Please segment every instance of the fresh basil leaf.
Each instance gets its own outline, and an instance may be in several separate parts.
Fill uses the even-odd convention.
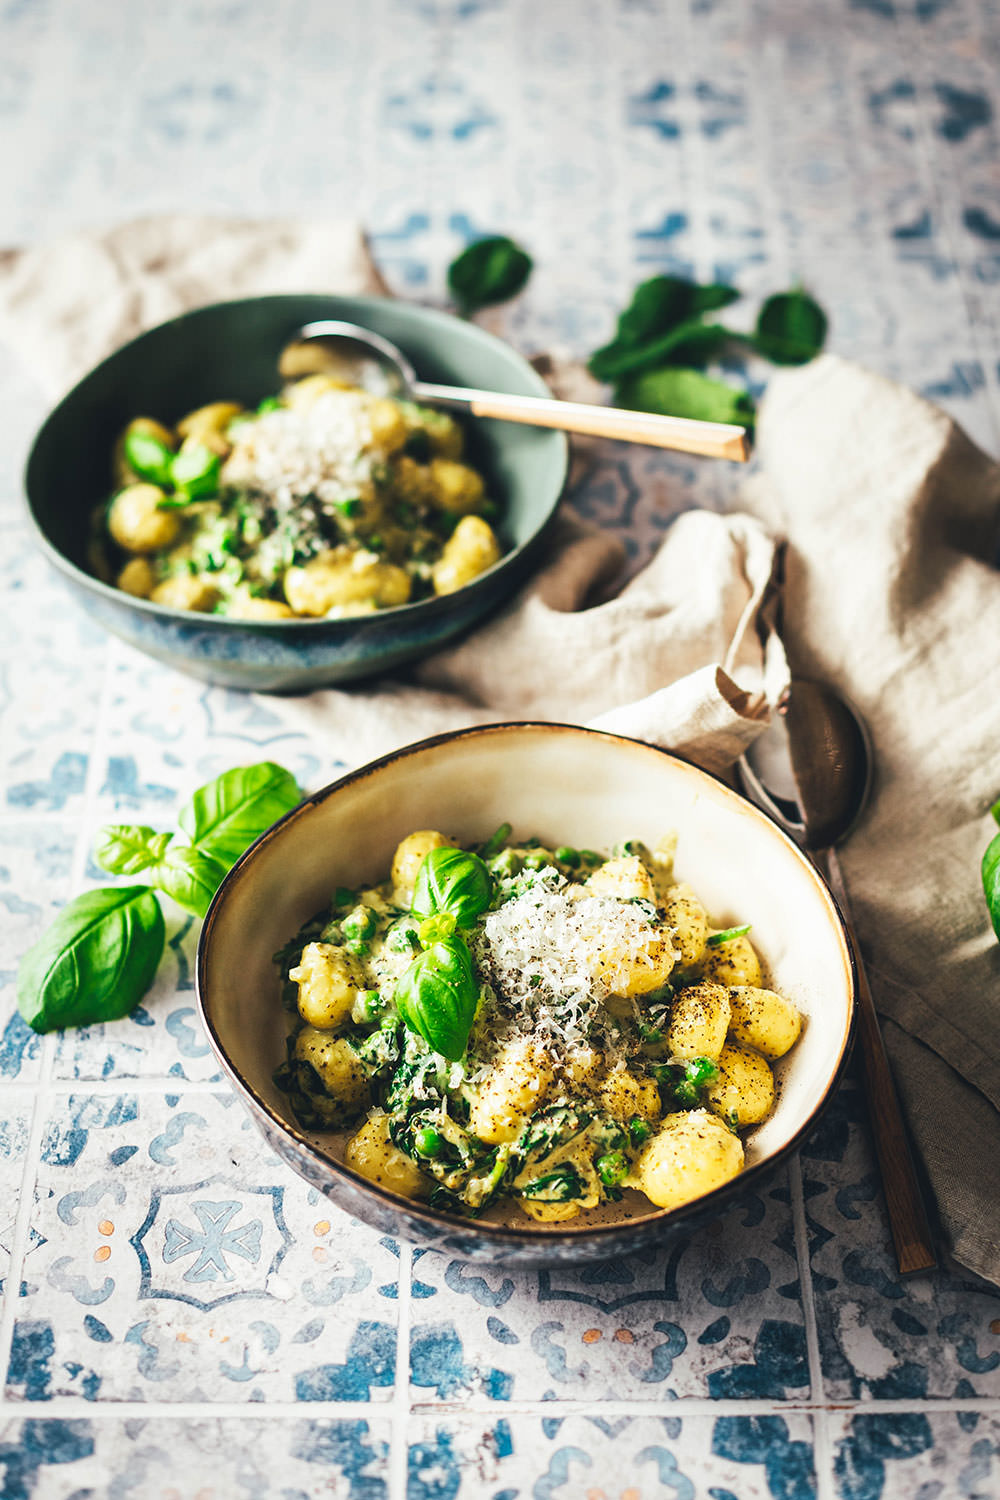
[[[719,946],[746,934],[751,930],[752,924],[748,923],[743,925],[713,933],[706,938],[706,945],[711,946]]]
[[[301,800],[301,793],[291,773],[275,763],[263,762],[229,770],[197,790],[178,814],[178,823],[192,845],[228,870],[256,838]]]
[[[1000,940],[1000,833],[997,833],[988,846],[982,860],[982,882],[987,905],[994,931]],[[1000,823],[1000,802],[993,809],[994,815]]]
[[[154,892],[146,884],[98,889],[86,892],[64,907],[50,927],[22,958],[18,974],[17,1003],[22,1017],[35,1031],[44,1032],[64,1027],[88,1025],[117,1019],[131,1012],[151,985],[162,953],[165,933],[162,911]]]
[[[727,423],[750,427],[754,419],[754,404],[748,393],[736,389],[697,370],[679,367],[669,367],[629,377],[620,384],[616,392],[616,404],[627,408],[708,421]]]
[[[94,858],[102,868],[112,874],[133,876],[143,872],[161,860],[173,834],[158,832],[149,826],[129,825],[108,825],[101,830],[94,848]]]
[[[227,871],[227,866],[200,850],[184,844],[172,844],[158,863],[146,872],[150,883],[168,895],[184,909],[199,917],[204,917],[212,900]]]
[[[469,950],[463,939],[456,934],[449,941],[435,943],[416,957],[396,985],[395,1002],[402,1020],[409,1030],[421,1036],[432,1049],[451,1061],[458,1061],[464,1055],[478,1000],[478,991]]]
[[[141,478],[162,486],[170,484],[171,468],[175,456],[172,450],[155,436],[140,431],[128,433],[124,441],[123,450],[125,459],[131,469]]]
[[[486,865],[477,855],[460,849],[445,847],[430,850],[422,862],[415,883],[411,911],[416,917],[429,918],[443,911],[452,914],[460,927],[470,928],[489,905],[492,898],[492,881]]]
[[[482,307],[508,300],[521,291],[533,270],[532,258],[519,246],[507,236],[494,236],[481,239],[470,245],[453,260],[448,270],[448,283],[451,293],[464,313],[471,313]]]
[[[680,323],[673,329],[647,342],[633,345],[616,343],[596,352],[589,364],[590,371],[596,378],[613,383],[626,375],[670,364],[703,365],[720,353],[728,343],[745,341],[745,336],[717,323],[706,324],[696,319]]]
[[[739,294],[734,288],[720,284],[701,285],[686,279],[670,276],[656,276],[642,283],[635,290],[632,301],[619,317],[615,339],[591,356],[589,368],[595,378],[612,381],[632,369],[653,367],[658,360],[640,356],[646,362],[640,365],[629,364],[626,359],[671,334],[684,325],[701,326],[700,319],[704,313],[727,306],[737,299]]]
[[[785,365],[796,365],[808,362],[821,351],[827,335],[828,319],[819,304],[803,290],[796,289],[787,293],[776,294],[767,299],[761,307],[752,341],[757,350],[775,363]]]
[[[190,500],[216,493],[218,489],[221,464],[221,457],[203,444],[192,444],[171,457],[169,476],[174,488]]]

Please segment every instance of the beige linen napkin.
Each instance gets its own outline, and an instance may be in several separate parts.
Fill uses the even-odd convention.
[[[427,660],[406,678],[267,703],[307,730],[327,752],[354,761],[439,729],[529,715],[586,721],[673,747],[716,770],[727,766],[763,727],[787,680],[787,662],[766,608],[774,547],[759,517],[790,537],[784,618],[794,666],[845,686],[870,719],[880,770],[870,813],[844,852],[843,862],[906,1104],[935,1191],[949,1245],[962,1264],[1000,1283],[1000,998],[1000,948],[992,938],[978,884],[978,861],[992,828],[986,810],[1000,791],[999,577],[986,564],[1000,493],[1000,472],[938,411],[899,387],[830,357],[774,382],[761,411],[758,442],[764,466],[751,498],[759,519],[696,512],[680,516],[653,562],[613,599],[604,597],[622,560],[618,544],[565,515],[543,567],[503,612],[472,636]],[[188,305],[254,291],[379,289],[357,228],[153,219],[0,258],[0,329],[57,392],[117,343]]]

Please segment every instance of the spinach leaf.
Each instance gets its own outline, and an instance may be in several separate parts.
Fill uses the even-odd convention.
[[[170,486],[171,466],[175,457],[173,451],[159,439],[150,434],[142,432],[130,432],[125,438],[123,452],[129,466],[141,479],[163,486]]]
[[[702,326],[700,320],[704,313],[727,306],[737,299],[739,294],[734,288],[720,284],[701,285],[686,279],[663,275],[648,279],[636,288],[632,301],[619,317],[615,338],[591,357],[589,368],[595,378],[611,381],[632,369],[647,368],[656,363],[656,356],[649,360],[645,351],[685,325],[691,328]],[[638,365],[628,362],[629,356],[646,362]]]
[[[162,911],[155,895],[146,884],[98,889],[86,892],[64,907],[48,930],[25,954],[18,971],[17,1004],[23,1019],[37,1032],[114,1020],[132,1012],[153,981],[163,948],[165,933]]]
[[[744,340],[744,336],[718,323],[706,324],[696,320],[688,320],[650,341],[635,345],[614,344],[598,351],[590,360],[589,369],[598,379],[613,382],[628,374],[656,368],[667,364],[702,365],[718,355],[728,343]]]
[[[128,825],[109,825],[102,829],[94,849],[95,860],[104,870],[116,875],[134,875],[144,872],[161,860],[172,838],[171,834],[158,832],[148,826]]]
[[[469,314],[485,306],[509,300],[523,289],[533,269],[532,259],[520,246],[505,235],[482,238],[470,245],[453,260],[448,270],[448,284],[452,294],[463,313]]]
[[[446,847],[433,849],[425,856],[417,875],[411,909],[414,916],[428,918],[442,912],[452,913],[459,927],[470,928],[489,905],[492,898],[492,881],[485,863],[476,855],[460,849]]]
[[[982,862],[982,882],[987,905],[994,931],[1000,940],[1000,832],[992,840],[985,852]],[[1000,824],[1000,800],[990,809],[994,818]]]
[[[749,395],[693,369],[668,367],[625,378],[616,391],[616,404],[629,408],[714,422],[731,423],[747,427],[753,426],[754,406]]]
[[[247,848],[273,823],[300,802],[301,794],[292,774],[275,763],[264,762],[253,765],[233,768],[197,790],[178,814],[179,825],[195,848],[218,863],[227,871]]]
[[[819,304],[800,287],[790,292],[772,295],[761,307],[752,341],[757,350],[775,363],[783,365],[795,365],[808,362],[820,352],[826,339],[828,320]]]
[[[417,956],[398,982],[395,991],[395,1001],[401,1017],[408,1029],[422,1037],[429,1047],[449,1060],[458,1061],[464,1055],[478,1000],[478,986],[474,976],[471,955],[463,939],[457,933],[449,940],[435,943]]]
[[[198,917],[204,917],[215,893],[227,873],[226,866],[200,850],[184,844],[171,844],[160,861],[146,872],[149,882],[167,894],[183,908]]]

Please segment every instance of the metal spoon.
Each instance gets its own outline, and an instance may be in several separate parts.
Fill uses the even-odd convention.
[[[351,322],[326,320],[305,324],[283,351],[279,361],[279,372],[285,379],[322,372],[384,394],[524,424],[651,445],[698,455],[746,461],[750,450],[749,432],[742,426],[709,422],[550,399],[421,382],[405,355],[385,337]]]
[[[794,678],[787,702],[771,726],[736,764],[745,795],[770,814],[809,854],[827,879],[840,906],[854,954],[858,979],[858,1021],[866,1096],[899,1270],[904,1276],[936,1267],[937,1258],[904,1122],[868,982],[834,845],[843,841],[861,816],[871,788],[873,756],[868,732],[856,710],[830,687],[808,679]]]

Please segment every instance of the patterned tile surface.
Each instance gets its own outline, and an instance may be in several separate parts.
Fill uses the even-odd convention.
[[[169,821],[186,792],[229,764],[273,756],[314,787],[340,770],[322,744],[288,732],[265,704],[181,678],[93,632],[35,549],[19,508],[21,465],[45,400],[0,351],[0,1151],[0,1492],[14,1500],[163,1494],[380,1500],[651,1500],[985,1500],[1000,1493],[1000,1296],[951,1272],[904,1284],[895,1276],[860,1096],[851,1080],[805,1152],[752,1203],[656,1257],[568,1272],[493,1272],[396,1245],[333,1210],[266,1152],[216,1073],[191,1005],[195,923],[169,918],[167,957],[147,1002],[127,1021],[42,1041],[14,1013],[16,960],[67,896],[101,878],[88,853],[105,820]],[[584,354],[604,339],[633,282],[659,269],[733,278],[754,298],[803,278],[830,311],[832,347],[910,383],[948,408],[988,450],[1000,447],[1000,15],[997,0],[374,0],[364,6],[230,0],[175,0],[125,11],[112,0],[0,0],[0,245],[177,207],[223,214],[358,215],[396,292],[441,303],[448,259],[472,235],[515,232],[538,264],[525,296],[482,320],[525,350]],[[575,504],[625,541],[636,567],[680,509],[738,504],[740,476],[729,469],[595,445]]]

